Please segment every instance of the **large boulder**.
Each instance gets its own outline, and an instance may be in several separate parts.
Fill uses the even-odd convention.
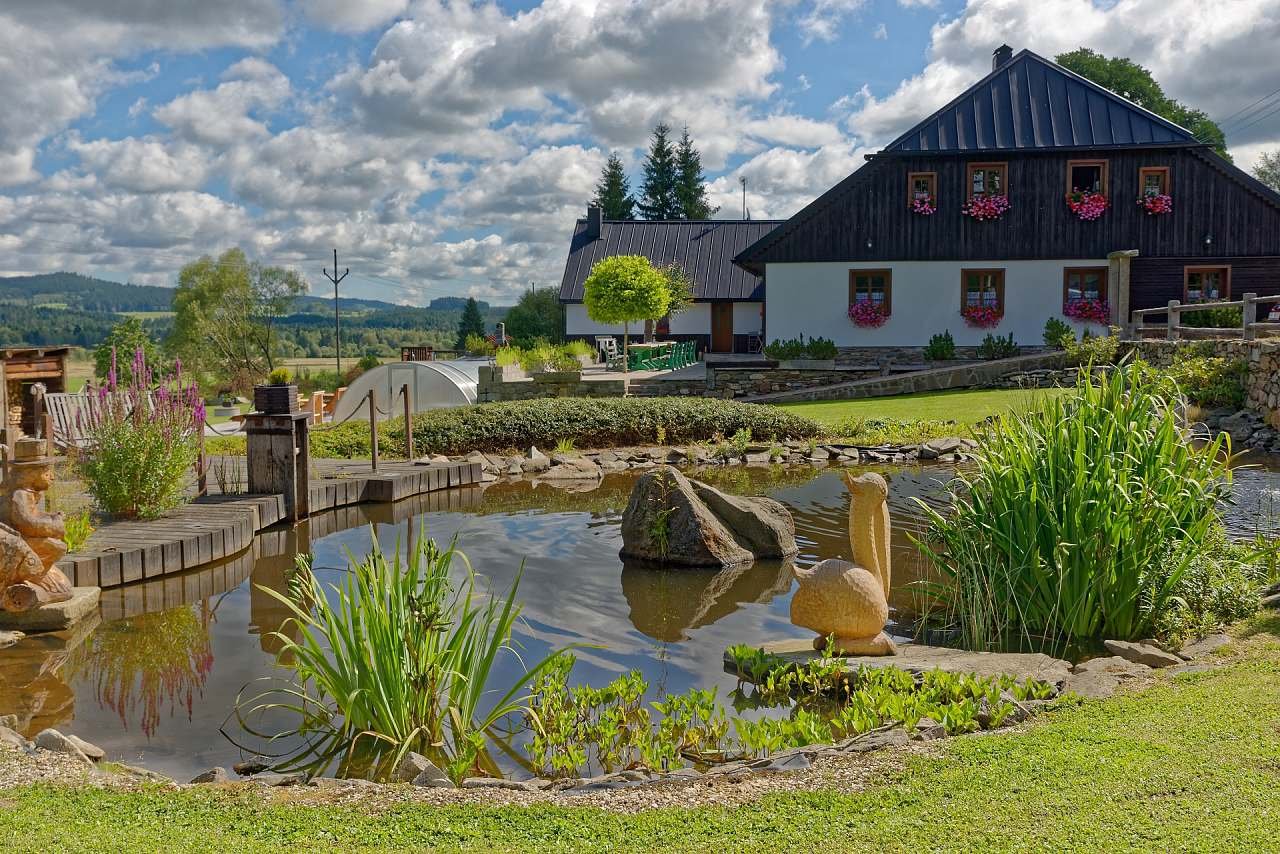
[[[689,480],[672,466],[661,466],[643,475],[634,487],[622,520],[623,557],[676,566],[727,567],[753,561],[753,554],[736,540],[733,535],[702,500]]]
[[[784,558],[794,556],[798,551],[795,536],[795,522],[789,511],[781,503],[766,497],[749,498],[729,495],[704,483],[692,481],[695,493],[721,522],[726,525],[737,541],[757,558]]]

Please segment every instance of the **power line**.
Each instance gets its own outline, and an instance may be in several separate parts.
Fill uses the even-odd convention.
[[[1257,117],[1246,124],[1233,128],[1232,132],[1238,134],[1251,127],[1279,113],[1280,113],[1280,103],[1271,110]]]
[[[1269,100],[1280,94],[1280,88],[1277,89],[1265,95],[1218,122],[1219,126],[1224,128],[1235,120],[1247,111],[1253,110],[1254,107],[1261,104],[1265,101]]]

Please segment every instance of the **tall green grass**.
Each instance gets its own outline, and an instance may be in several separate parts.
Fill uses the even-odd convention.
[[[1179,423],[1177,386],[1140,364],[1128,364],[1098,379],[1083,369],[1075,392],[1046,402],[1036,411],[1003,415],[983,433],[974,470],[959,475],[952,489],[954,508],[946,516],[922,506],[931,523],[929,538],[920,547],[948,581],[934,589],[947,619],[965,645],[976,650],[1030,646],[1059,649],[1102,638],[1129,639],[1145,637],[1170,602],[1185,570],[1199,558],[1207,535],[1218,519],[1215,506],[1230,487],[1227,440],[1222,436],[1202,447],[1192,446]]]
[[[281,645],[277,664],[293,672],[293,686],[252,697],[242,722],[261,714],[285,712],[297,719],[294,728],[269,736],[269,740],[302,737],[306,745],[277,768],[324,767],[338,757],[343,764],[338,773],[365,772],[372,756],[377,759],[374,775],[387,773],[409,750],[425,754],[457,781],[478,768],[493,770],[486,753],[488,737],[503,718],[524,708],[528,686],[560,651],[522,672],[509,687],[494,689],[491,685],[495,664],[502,655],[517,655],[511,633],[522,607],[516,599],[519,576],[504,597],[479,592],[472,567],[453,541],[446,549],[422,535],[403,561],[399,549],[388,559],[374,538],[370,554],[362,562],[350,557],[351,570],[340,585],[322,585],[303,556],[289,596],[261,587],[292,614],[274,637]],[[455,585],[450,572],[456,564],[465,568],[465,581]]]

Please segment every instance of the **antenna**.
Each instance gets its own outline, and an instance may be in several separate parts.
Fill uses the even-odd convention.
[[[738,178],[742,188],[742,217],[744,220],[749,218],[748,214],[746,197],[747,189],[747,179],[745,175],[743,175]]]
[[[349,267],[340,275],[337,273],[338,263],[337,251],[335,247],[333,251],[334,263],[334,271],[331,275],[326,267],[323,271],[324,276],[334,284],[335,337],[335,347],[337,372],[341,378],[341,354],[338,285],[349,274]]]

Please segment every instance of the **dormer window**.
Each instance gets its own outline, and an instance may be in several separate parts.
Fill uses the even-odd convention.
[[[1008,194],[1007,179],[1007,163],[970,163],[967,172],[968,178],[967,183],[970,198],[985,196],[1003,196]]]
[[[1096,193],[1106,195],[1108,176],[1108,162],[1104,160],[1070,160],[1067,167],[1067,192]]]

